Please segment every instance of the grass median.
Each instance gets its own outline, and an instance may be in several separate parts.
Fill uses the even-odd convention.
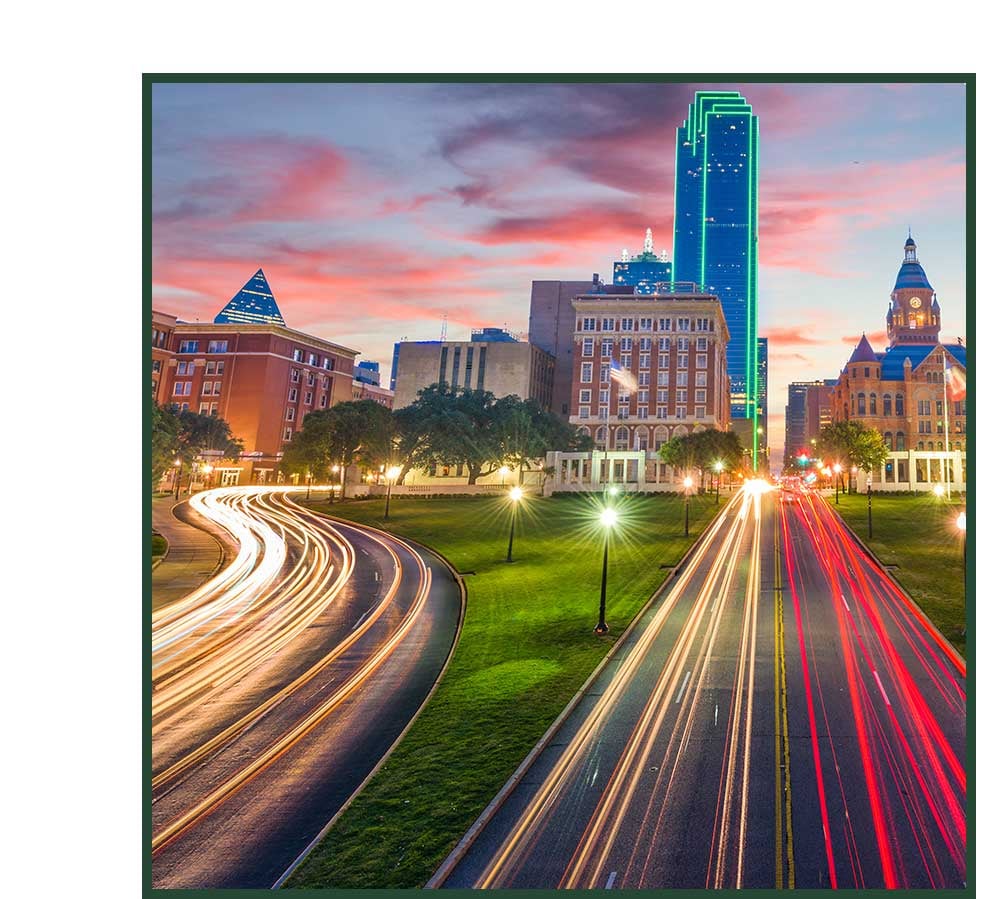
[[[872,498],[873,538],[867,539],[867,494],[841,495],[839,506],[831,496],[828,501],[885,566],[897,566],[889,569],[947,639],[964,655],[965,649],[965,599],[962,537],[955,524],[958,513],[965,508],[964,500],[955,496],[949,501],[929,493],[915,494],[874,494]]]
[[[468,605],[457,649],[438,690],[393,755],[285,885],[294,888],[416,888],[424,884],[516,768],[669,572],[660,566],[674,566],[717,511],[713,495],[690,498],[690,538],[683,537],[683,497],[634,495],[618,497],[619,522],[610,545],[607,603],[608,638],[595,637],[602,563],[603,535],[595,521],[601,505],[593,496],[526,498],[518,514],[511,564],[505,564],[510,528],[510,501],[500,497],[392,498],[390,522],[382,522],[383,500],[314,505],[316,509],[387,529],[438,549],[465,577]]]

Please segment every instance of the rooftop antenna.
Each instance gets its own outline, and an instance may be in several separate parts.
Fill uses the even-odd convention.
[[[440,342],[445,342],[447,337],[447,314],[445,313],[442,320],[441,334],[440,338]]]

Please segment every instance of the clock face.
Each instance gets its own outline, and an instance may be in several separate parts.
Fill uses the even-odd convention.
[[[921,307],[922,303],[921,298],[913,296],[909,301],[910,306],[914,309],[917,309]]]

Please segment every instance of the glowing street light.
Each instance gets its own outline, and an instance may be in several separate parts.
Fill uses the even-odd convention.
[[[719,502],[720,475],[724,469],[723,461],[719,460],[714,463],[714,465],[716,488],[716,506]]]
[[[212,465],[205,463],[201,468],[202,473],[205,475],[207,486],[205,489],[210,489],[211,485],[211,476],[214,469]]]
[[[508,496],[511,503],[511,521],[507,556],[506,560],[508,563],[513,561],[512,554],[516,516],[518,505],[523,497],[523,489],[519,486],[515,486],[508,492]]]
[[[501,475],[501,486],[505,486],[505,478],[510,472],[509,466],[504,465],[498,470]]]
[[[963,533],[966,533],[966,515],[965,511],[958,514],[955,524],[958,530]]]
[[[606,507],[600,512],[599,520],[604,529],[604,546],[600,601],[598,622],[593,631],[600,636],[607,634],[609,630],[606,620],[606,593],[610,534],[617,521],[617,511],[610,507]]]
[[[333,503],[335,492],[338,488],[342,491],[342,483],[339,485],[331,484],[331,488],[328,503]],[[329,469],[334,476],[341,471],[339,464],[333,464]]]
[[[685,489],[684,516],[684,535],[685,537],[689,536],[689,502],[690,490],[693,485],[693,480],[690,476],[686,476],[683,481],[683,485]]]
[[[945,491],[944,486],[938,483],[933,488],[933,493],[939,498],[943,497]]]
[[[389,515],[389,505],[392,485],[403,469],[399,466],[392,466],[385,471],[386,481],[386,498],[384,515],[384,519],[388,521]]]
[[[179,501],[179,493],[182,468],[182,460],[178,457],[173,461],[174,471],[174,495],[175,501]]]
[[[842,472],[842,466],[838,462],[833,465],[833,470],[836,476],[835,491],[836,489],[836,504],[839,504],[840,473]]]

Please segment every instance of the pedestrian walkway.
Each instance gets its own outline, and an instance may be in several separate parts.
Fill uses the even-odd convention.
[[[152,571],[152,607],[154,611],[188,594],[214,575],[235,553],[235,545],[232,536],[194,512],[186,502],[177,504],[172,496],[152,498],[152,528],[167,540],[169,547],[166,555]]]

